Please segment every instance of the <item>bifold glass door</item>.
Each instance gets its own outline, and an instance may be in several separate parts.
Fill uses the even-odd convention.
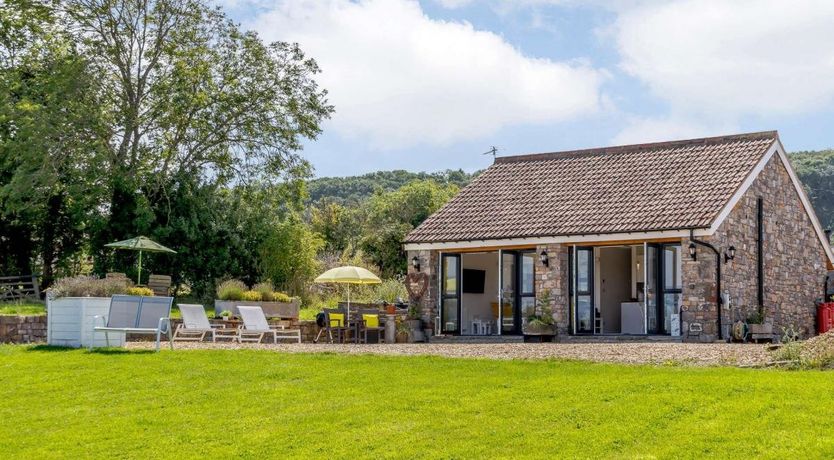
[[[593,333],[594,319],[594,252],[592,247],[577,247],[573,253],[573,287],[574,303],[576,312],[575,317],[575,331],[580,334]]]
[[[675,335],[680,335],[680,309],[682,297],[682,250],[680,244],[657,244],[651,243],[647,245],[646,260],[646,308],[647,330],[648,334]]]
[[[535,285],[535,271],[536,251],[502,251],[501,259],[501,334],[521,334],[523,327],[523,318],[533,314],[536,300]]]
[[[441,300],[440,309],[441,325],[440,325],[442,333],[458,333],[460,329],[461,289],[461,259],[459,254],[443,254],[441,258]]]

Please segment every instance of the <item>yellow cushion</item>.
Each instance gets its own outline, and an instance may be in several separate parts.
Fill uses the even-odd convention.
[[[330,323],[330,327],[340,327],[345,326],[345,315],[342,313],[329,313]]]
[[[365,323],[366,327],[372,328],[376,328],[379,327],[379,319],[378,315],[370,314],[363,314],[362,316]]]

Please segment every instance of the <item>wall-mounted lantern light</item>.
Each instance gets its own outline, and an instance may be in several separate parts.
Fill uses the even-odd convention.
[[[735,247],[731,245],[728,249],[728,250],[729,251],[724,254],[724,262],[726,263],[735,258],[736,247],[735,249]]]
[[[697,260],[696,246],[695,243],[690,243],[688,247],[689,249],[689,253],[692,260]]]
[[[412,267],[418,272],[420,272],[420,261],[418,257],[416,256],[414,256],[411,260]]]
[[[539,255],[541,263],[546,267],[550,266],[549,265],[549,259],[548,254],[546,250],[543,250]]]

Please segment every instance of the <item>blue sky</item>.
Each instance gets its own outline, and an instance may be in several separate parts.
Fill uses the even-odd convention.
[[[421,171],[460,169],[470,171],[488,166],[492,158],[480,154],[496,144],[500,155],[507,155],[778,129],[788,151],[834,147],[834,75],[834,2],[809,1],[625,0],[610,2],[595,0],[217,0],[230,17],[269,40],[296,41],[324,70],[317,80],[328,90],[337,111],[319,139],[306,143],[303,155],[313,163],[317,176],[342,176],[389,169]]]

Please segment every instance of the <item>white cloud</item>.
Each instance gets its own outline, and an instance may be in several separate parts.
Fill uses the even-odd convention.
[[[813,111],[834,102],[834,2],[826,1],[696,0],[681,0],[667,3],[652,2],[621,12],[613,31],[625,71],[645,82],[654,94],[670,102],[673,110],[700,115],[717,114],[722,117],[737,117],[745,115],[781,115]]]
[[[277,2],[268,12],[261,15],[251,25],[267,39],[299,42],[307,54],[317,60],[324,71],[318,80],[329,92],[336,109],[332,126],[344,135],[365,140],[374,147],[389,148],[427,144],[439,145],[486,136],[503,127],[524,124],[546,124],[575,119],[599,111],[604,104],[600,88],[607,74],[583,62],[562,62],[528,57],[494,33],[477,30],[469,23],[434,20],[425,15],[417,2],[405,0],[371,0],[356,2],[345,0],[286,0]]]
[[[671,116],[669,117],[630,117],[625,127],[611,140],[611,145],[622,145],[706,137],[736,132],[739,128],[731,123],[706,123],[695,121],[685,116]]]
[[[450,9],[455,9],[467,6],[472,3],[472,0],[434,0],[439,4],[445,8]]]

